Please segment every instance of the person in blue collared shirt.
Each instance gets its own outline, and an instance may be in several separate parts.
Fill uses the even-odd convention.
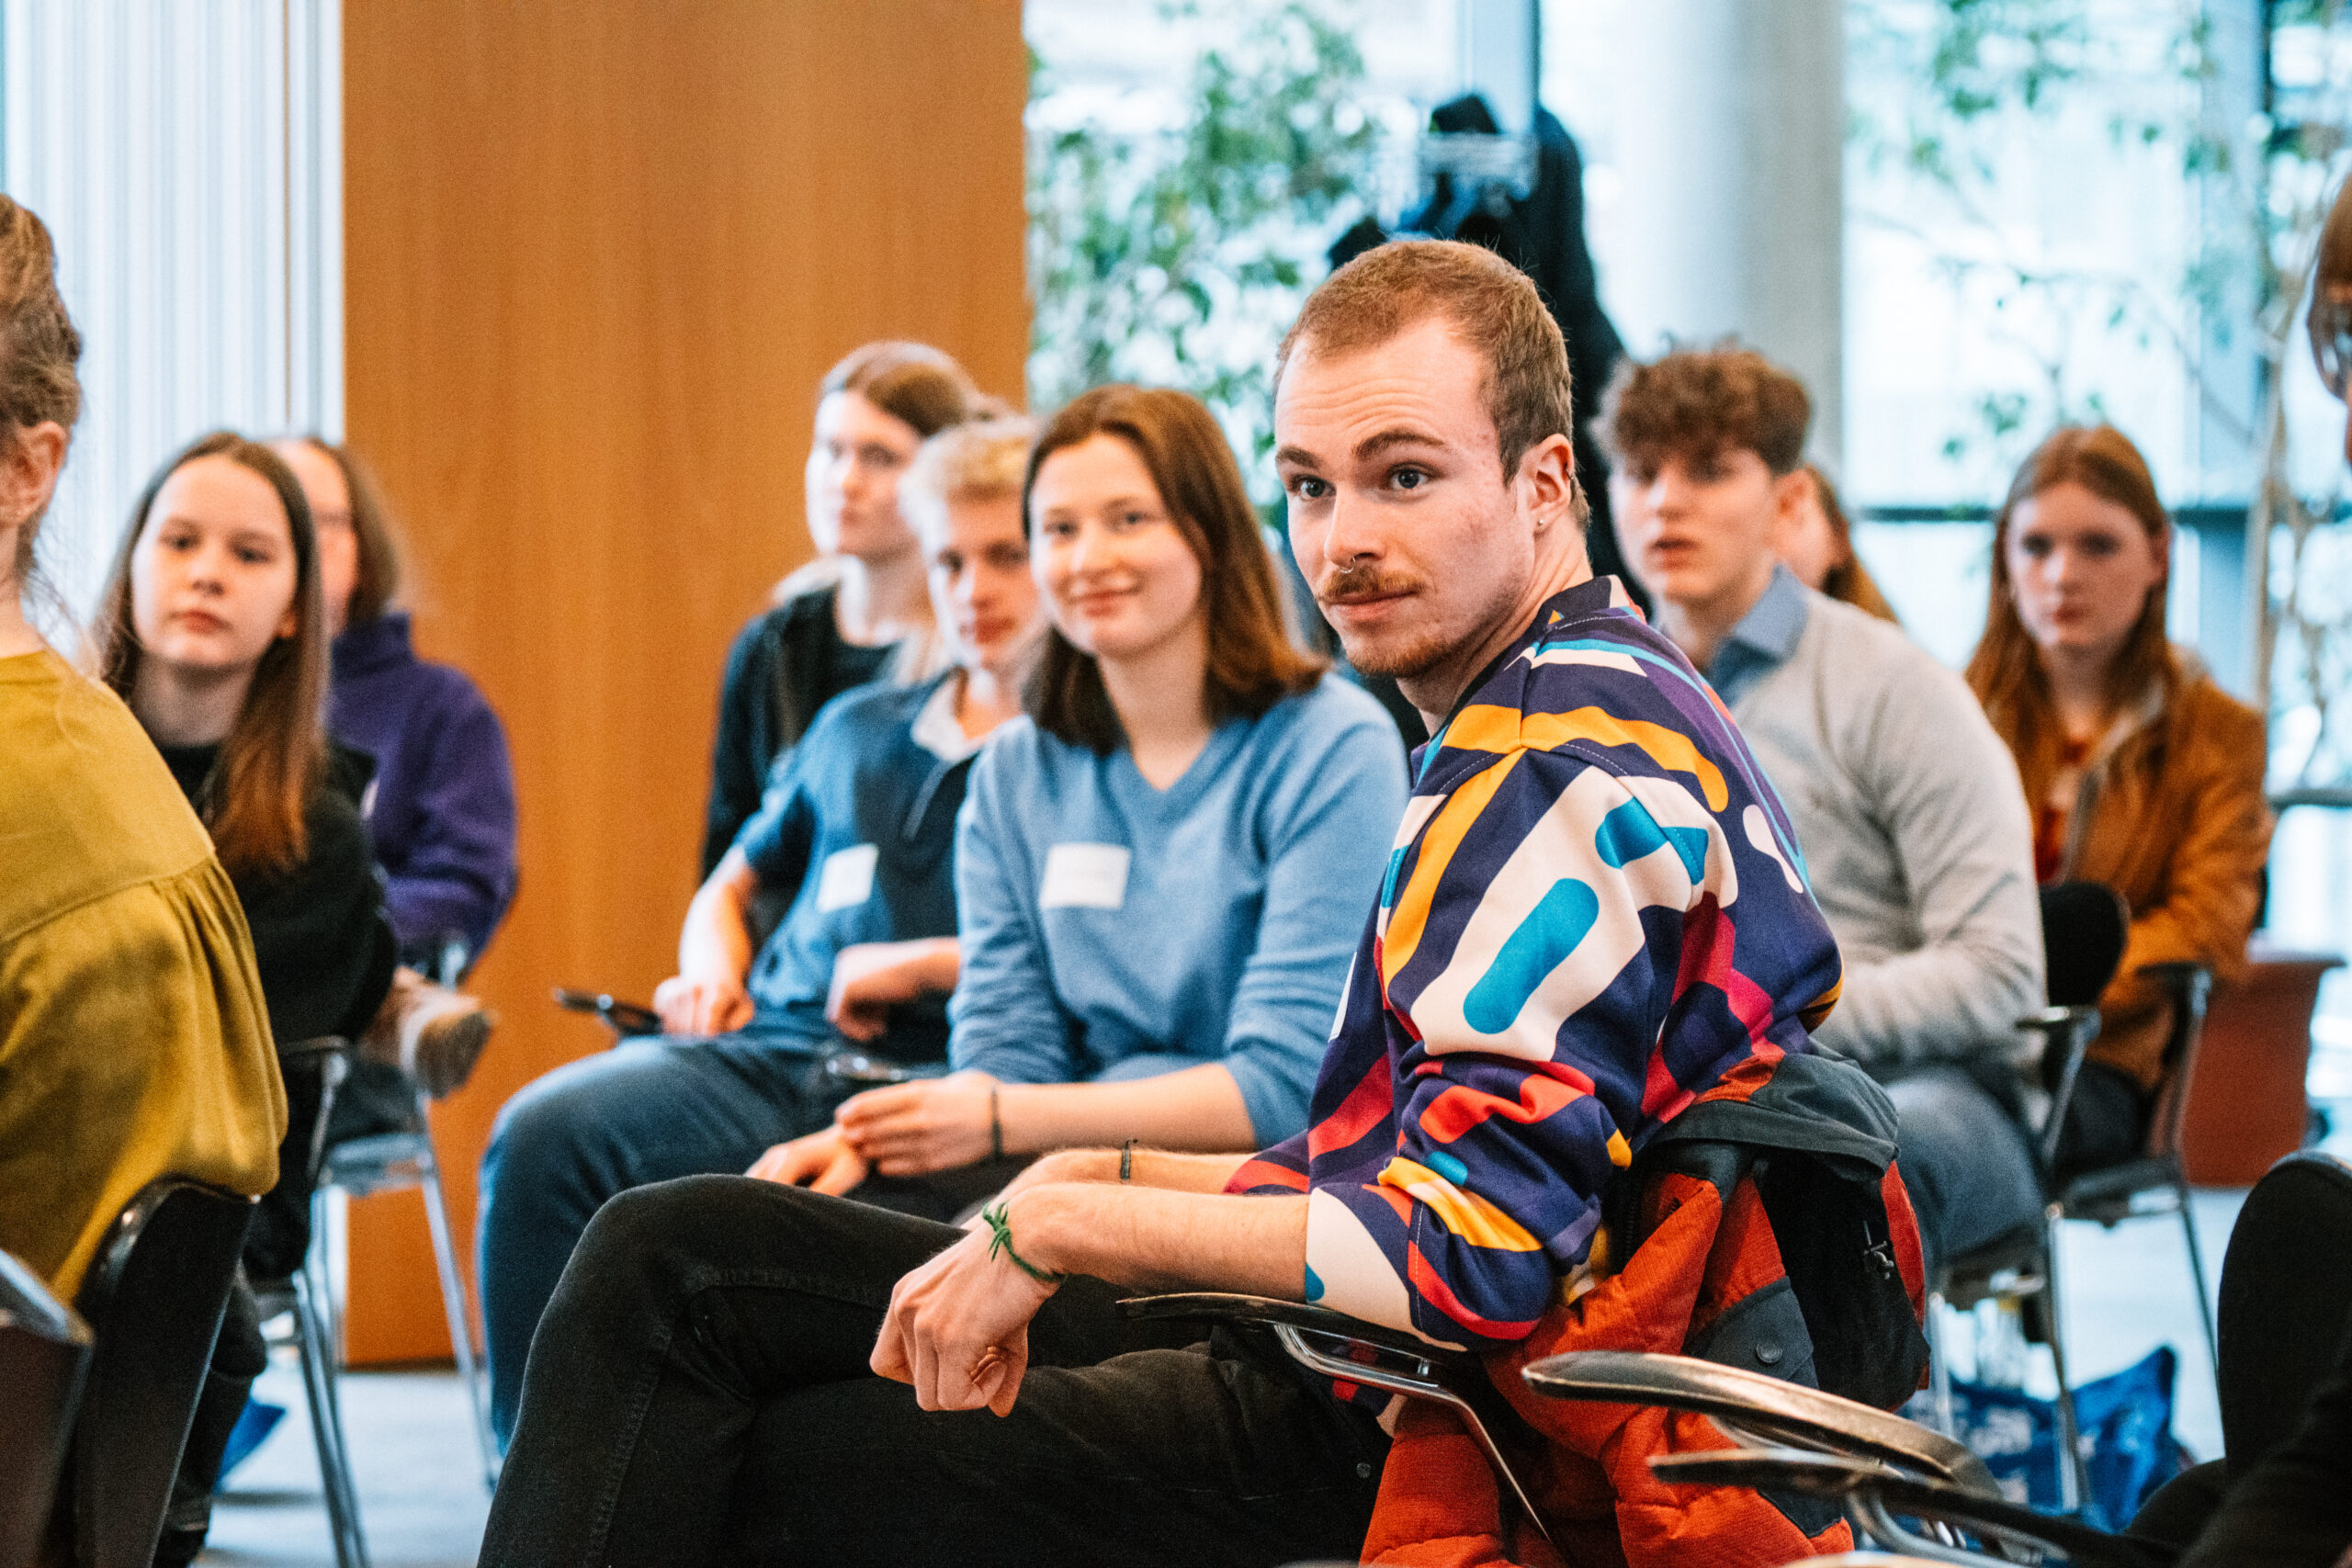
[[[976,764],[956,851],[963,953],[945,1078],[870,1090],[843,1104],[833,1127],[777,1147],[752,1174],[845,1193],[873,1174],[912,1179],[1066,1146],[1141,1142],[1159,1148],[1247,1152],[1299,1133],[1367,904],[1378,889],[1407,785],[1396,728],[1374,700],[1293,648],[1283,634],[1274,572],[1221,430],[1199,401],[1170,390],[1109,386],[1080,396],[1050,421],[1029,461],[1024,507],[1051,629],[1023,694],[1028,716],[1004,727]]]
[[[564,1066],[528,1086],[502,1111],[481,1168],[481,1273],[496,1429],[503,1443],[514,1428],[527,1348],[580,1235],[603,1201],[634,1186],[686,1175],[740,1173],[775,1143],[823,1125],[857,1082],[828,1068],[829,1060],[850,1044],[899,1067],[936,1071],[946,1052],[945,993],[956,984],[957,915],[952,869],[956,818],[981,741],[1018,710],[1017,674],[1035,630],[1038,608],[1017,496],[1031,433],[1024,422],[995,421],[953,426],[922,448],[900,488],[924,547],[936,620],[956,660],[946,672],[916,685],[862,687],[828,704],[797,746],[776,761],[761,804],[691,904],[680,941],[680,972],[655,995],[667,1033]],[[860,1196],[944,1218],[969,1200],[959,1186],[881,1180]],[[789,900],[788,910],[755,957],[750,915],[763,892]]]
[[[1845,969],[1839,1001],[1815,1040],[1859,1061],[1886,1086],[1901,1120],[1902,1163],[1931,1265],[2038,1222],[2041,1199],[2030,1152],[2015,1116],[2014,1022],[2043,1003],[2041,936],[2029,817],[2014,761],[1962,682],[1891,624],[1805,588],[1781,559],[1781,547],[1812,495],[1802,456],[1811,409],[1803,384],[1750,350],[1679,350],[1648,366],[1627,363],[1609,389],[1598,426],[1614,450],[1613,513],[1631,565],[1657,602],[1659,625],[1713,684],[1789,808],[1812,892],[1837,938]]]

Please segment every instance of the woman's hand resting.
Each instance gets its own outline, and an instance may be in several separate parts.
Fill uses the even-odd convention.
[[[820,1193],[844,1195],[862,1182],[868,1173],[868,1164],[849,1146],[837,1125],[773,1146],[746,1171],[750,1177],[788,1185],[805,1186]]]
[[[997,1080],[979,1072],[962,1072],[941,1078],[922,1080],[865,1091],[844,1102],[836,1112],[836,1127],[848,1148],[880,1174],[896,1177],[919,1175],[972,1165],[993,1153],[991,1095]]]

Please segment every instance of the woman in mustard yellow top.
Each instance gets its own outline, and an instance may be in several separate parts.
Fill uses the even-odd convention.
[[[254,1196],[272,1187],[287,1111],[243,915],[209,838],[138,722],[113,694],[76,672],[47,645],[27,617],[35,532],[62,465],[80,398],[74,367],[81,344],[56,288],[51,238],[35,214],[0,196],[0,1242],[70,1301],[78,1291],[109,1224],[139,1189],[161,1175],[184,1176]]]

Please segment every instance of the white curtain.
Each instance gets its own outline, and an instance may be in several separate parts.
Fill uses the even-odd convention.
[[[65,477],[43,534],[43,567],[77,616],[88,615],[121,525],[147,477],[167,454],[199,433],[224,425],[258,434],[311,429],[337,437],[343,426],[339,0],[6,0],[0,11],[5,130],[0,184],[45,220],[56,239],[63,294],[84,337],[84,411]]]

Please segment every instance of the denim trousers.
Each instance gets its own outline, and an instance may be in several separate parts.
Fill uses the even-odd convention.
[[[711,1038],[637,1040],[563,1066],[526,1086],[501,1111],[481,1168],[478,1268],[492,1387],[493,1428],[503,1446],[514,1431],[532,1337],[578,1240],[604,1202],[635,1187],[689,1175],[741,1173],[773,1145],[821,1128],[858,1086],[827,1073],[822,1059],[838,1042],[812,1043],[796,1036],[740,1033]],[[871,1179],[858,1190],[860,1200],[944,1220],[1003,1184],[1023,1162],[1007,1160],[920,1179]]]
[[[1926,1267],[1931,1279],[1941,1263],[2039,1221],[2044,1201],[2031,1146],[2017,1120],[1964,1069],[1955,1066],[1934,1066],[1910,1071],[1883,1084],[1897,1113],[1898,1165],[1920,1229]]]
[[[588,1228],[548,1310],[530,1359],[526,1393],[479,1561],[486,1566],[744,1563],[914,1564],[1270,1564],[1317,1558],[1355,1561],[1366,1532],[1387,1443],[1374,1422],[1288,1364],[1270,1340],[1223,1331],[1200,1344],[1127,1349],[1107,1283],[1073,1278],[1046,1303],[1030,1327],[1031,1363],[1012,1412],[921,1412],[909,1387],[873,1376],[867,1363],[895,1281],[964,1233],[939,1224],[741,1178],[695,1178],[637,1190],[608,1202]]]

